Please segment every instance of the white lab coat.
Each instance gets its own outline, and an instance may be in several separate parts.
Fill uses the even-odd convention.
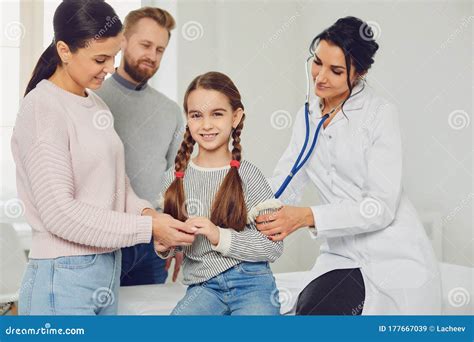
[[[280,199],[286,204],[293,205],[299,203],[304,188],[309,182],[315,185],[323,203],[311,207],[315,220],[316,229],[310,229],[313,238],[323,239],[319,256],[308,278],[301,281],[301,289],[318,276],[335,269],[360,268],[364,279],[366,296],[362,314],[440,314],[441,306],[440,277],[433,250],[415,210],[402,188],[402,147],[396,106],[376,95],[367,85],[359,84],[354,87],[353,94],[362,91],[347,101],[343,108],[347,119],[340,110],[325,129],[321,128],[316,148],[307,163],[294,178]],[[274,191],[280,186],[292,167],[303,144],[305,134],[304,107],[297,114],[290,144],[279,161],[270,182]],[[311,105],[311,126],[310,144],[321,116],[318,98]]]

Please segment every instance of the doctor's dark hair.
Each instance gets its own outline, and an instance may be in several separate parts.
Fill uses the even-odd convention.
[[[354,66],[356,75],[360,76],[367,72],[374,62],[374,56],[379,47],[374,38],[374,33],[372,29],[367,23],[356,17],[348,16],[337,20],[333,25],[323,31],[313,39],[310,45],[310,53],[313,54],[317,45],[322,40],[329,42],[341,48],[344,54],[345,58],[347,74],[347,83],[349,90],[349,95],[342,104],[341,109],[352,94],[353,86],[350,81],[351,68]]]
[[[78,49],[85,48],[91,43],[91,39],[98,40],[117,36],[122,30],[122,23],[113,8],[103,0],[91,0],[87,1],[77,0],[64,0],[57,8],[53,16],[54,37],[52,42],[41,55],[35,67],[25,92],[25,97],[42,79],[47,79],[53,75],[57,66],[62,63],[58,54],[56,46],[57,42],[62,41],[67,44],[72,53],[75,53]]]
[[[232,228],[240,232],[245,228],[247,221],[247,210],[244,195],[242,181],[237,167],[231,166],[220,186],[214,199],[211,210],[211,220],[214,224],[223,228]],[[189,96],[194,90],[199,89],[214,90],[226,96],[233,111],[240,108],[244,110],[239,91],[229,77],[224,74],[217,72],[208,72],[195,78],[188,87],[185,94],[183,107],[187,115],[188,111],[188,100]],[[164,205],[163,212],[168,214],[181,221],[185,221],[188,217],[183,178],[176,177],[167,190],[164,197]],[[195,141],[192,137],[188,125],[184,135],[183,141],[175,159],[175,172],[185,172],[195,145]],[[245,117],[244,113],[240,122],[236,128],[232,130],[232,159],[241,162],[241,151],[240,138]]]

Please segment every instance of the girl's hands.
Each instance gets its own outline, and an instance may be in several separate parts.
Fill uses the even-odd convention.
[[[190,234],[190,236],[194,235],[202,235],[206,236],[209,241],[214,245],[218,245],[220,237],[219,228],[214,224],[206,217],[193,217],[186,220],[185,224],[188,228]],[[168,245],[160,241],[155,239],[155,249],[159,252],[165,252],[176,245],[172,244]],[[194,236],[192,239],[194,240]]]
[[[197,235],[202,235],[206,236],[209,241],[215,246],[218,245],[220,236],[219,229],[216,225],[211,222],[208,218],[204,217],[194,217],[190,218],[185,222],[188,226],[195,227],[198,229],[195,233]]]

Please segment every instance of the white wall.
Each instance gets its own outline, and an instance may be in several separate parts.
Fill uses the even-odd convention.
[[[178,64],[178,42],[177,35],[179,35],[178,31],[174,30],[161,62],[159,70],[150,81],[150,84],[164,94],[174,101],[179,102],[180,95],[178,93],[178,80],[177,76]],[[161,8],[167,11],[176,19],[177,17],[177,8],[178,6],[176,1],[168,0],[141,0],[142,6],[152,6]]]
[[[472,113],[472,5],[470,1],[422,1],[414,2],[386,1],[375,2],[351,1],[194,1],[187,0],[172,1],[143,0],[142,4],[163,6],[177,18],[177,25],[161,69],[151,83],[181,104],[186,86],[197,74],[212,70],[224,71],[233,79],[242,93],[247,115],[243,138],[244,154],[269,176],[289,140],[293,117],[303,103],[305,90],[304,61],[311,38],[342,16],[354,15],[373,22],[380,34],[378,41],[381,47],[369,76],[369,83],[381,94],[399,105],[404,143],[404,183],[406,191],[419,211],[438,211],[444,222],[444,257],[446,261],[473,267],[473,242]],[[35,36],[42,38],[43,28],[29,28],[34,19],[26,6],[23,15],[25,33],[23,38],[12,40],[5,36],[6,25],[20,19],[20,12],[11,8],[16,2],[3,2],[0,26],[2,30],[0,67],[2,79],[1,86],[1,183],[2,197],[14,190],[14,168],[11,162],[9,142],[23,82],[18,75],[31,73],[31,65],[22,65],[22,69],[11,67],[19,57],[19,49],[36,49],[32,44]],[[275,271],[303,270],[310,267],[318,253],[318,242],[309,239],[307,231],[301,230],[286,239],[285,254],[274,266]],[[129,9],[136,7],[137,1],[111,1],[118,7],[122,18]],[[309,188],[302,204],[308,205],[318,202],[315,190]],[[37,59],[41,51],[24,56]]]
[[[0,2],[0,109],[0,194],[5,194],[9,198],[14,195],[15,191],[14,181],[15,177],[15,171],[12,167],[13,159],[10,152],[10,139],[20,99],[19,73],[20,59],[20,46],[24,40],[26,35],[25,26],[20,19],[20,6],[12,2]],[[0,204],[2,199],[0,196]]]

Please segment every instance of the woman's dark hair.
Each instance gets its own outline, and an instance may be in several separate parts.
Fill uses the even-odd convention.
[[[349,94],[340,108],[344,114],[342,107],[352,94],[353,86],[350,81],[351,67],[354,66],[356,74],[361,75],[368,71],[374,62],[374,56],[379,47],[375,40],[373,29],[365,22],[358,18],[349,16],[347,17],[338,19],[333,25],[326,29],[314,38],[310,46],[310,53],[313,54],[317,45],[322,40],[329,42],[341,48],[344,54],[345,58],[347,74],[347,83],[349,90]]]
[[[57,66],[62,63],[57,52],[56,43],[63,40],[68,46],[72,53],[76,52],[78,49],[86,47],[92,38],[97,40],[116,36],[122,31],[122,23],[113,8],[108,4],[102,0],[91,0],[87,1],[77,0],[64,0],[58,7],[55,12],[53,21],[54,33],[54,37],[52,42],[39,58],[25,92],[25,97],[42,80],[51,77],[55,71]]]

